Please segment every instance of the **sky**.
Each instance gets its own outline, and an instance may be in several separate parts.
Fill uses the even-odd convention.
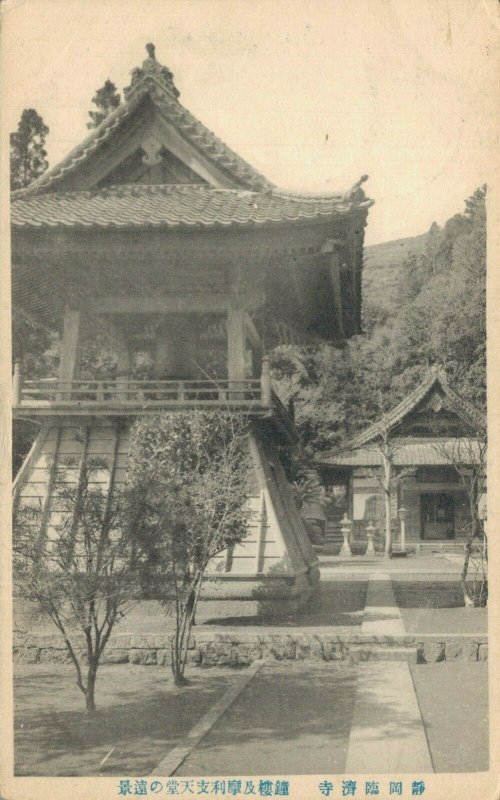
[[[3,0],[2,9],[1,67],[7,96],[1,106],[4,130],[15,130],[23,108],[35,107],[51,130],[46,143],[51,167],[88,134],[86,123],[95,91],[109,78],[121,89],[130,82],[130,69],[143,63],[147,41],[155,43],[157,60],[171,68],[183,104],[211,130],[275,184],[284,189],[325,192],[348,189],[364,174],[370,175],[364,191],[376,201],[370,212],[365,242],[374,243],[425,233],[434,220],[441,224],[463,208],[464,199],[489,178],[493,154],[498,151],[498,71],[500,46],[498,4],[493,0],[339,0],[107,0]]]

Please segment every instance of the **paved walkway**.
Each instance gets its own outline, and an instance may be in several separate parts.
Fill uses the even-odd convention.
[[[391,578],[388,573],[375,572],[370,575],[366,596],[363,620],[361,630],[362,634],[403,635],[405,631],[399,608],[396,604]]]
[[[416,663],[416,650],[409,647],[385,648],[379,653],[376,646],[361,646],[353,656],[351,665],[301,663],[263,665],[204,737],[189,752],[181,750],[185,757],[171,772],[177,776],[247,774],[258,765],[258,772],[273,774],[350,774],[427,774],[435,771],[410,666]],[[365,577],[368,582],[361,624],[362,634],[404,636],[405,624],[395,597],[393,580],[399,581],[404,574],[429,581],[433,576],[457,580],[459,569],[458,560],[420,557],[407,563],[373,560],[355,561],[355,575]],[[353,565],[338,559],[330,564],[325,556],[322,560],[322,580],[334,583],[339,579],[345,580]]]
[[[423,774],[434,772],[421,715],[408,663],[382,663],[359,664],[358,683],[345,771],[349,773],[406,773]]]
[[[230,708],[173,774],[177,776],[210,775],[245,775],[254,774],[284,776],[288,774],[334,774],[344,772],[356,692],[357,668],[352,666],[308,662],[304,664],[294,662],[289,665],[281,664],[264,665]]]
[[[409,576],[413,579],[420,575],[429,578],[436,576],[441,580],[459,580],[463,565],[463,555],[457,554],[411,555],[406,558],[391,559],[380,556],[367,557],[363,556],[347,558],[319,553],[318,557],[322,578],[328,580],[335,579],[344,580],[348,577],[354,576],[358,577],[380,571],[400,576]]]
[[[296,664],[286,667],[268,666],[257,672],[253,680],[247,683],[239,697],[230,697],[236,701],[202,741],[194,737],[197,743],[190,752],[180,747],[184,759],[180,762],[167,758],[163,765],[170,764],[174,775],[215,774],[226,775],[229,763],[233,774],[248,774],[249,764],[259,764],[260,772],[302,774],[346,772],[354,773],[430,773],[433,767],[408,661],[416,662],[416,651],[399,647],[378,652],[374,647],[362,648],[353,659],[358,668],[307,664],[307,670]],[[363,634],[398,635],[405,633],[400,611],[396,605],[390,574],[377,572],[369,576],[362,627]]]

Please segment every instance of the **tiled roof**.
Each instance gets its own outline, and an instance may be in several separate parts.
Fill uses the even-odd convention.
[[[141,69],[132,70],[132,85],[125,90],[125,101],[113,112],[80,144],[71,151],[68,156],[29,186],[16,192],[13,196],[25,196],[53,189],[57,192],[57,184],[78,167],[95,151],[99,149],[112,135],[115,131],[137,108],[148,96],[162,116],[177,129],[179,133],[219,168],[226,172],[244,188],[256,191],[269,190],[273,188],[273,184],[233,151],[177,101],[178,92],[173,85],[171,73],[153,58],[149,57],[144,62]]]
[[[273,192],[256,192],[228,189],[217,189],[204,185],[183,184],[179,185],[122,185],[94,191],[58,192],[20,196],[18,192],[11,202],[11,219],[13,226],[42,228],[67,227],[95,227],[99,228],[209,226],[250,225],[314,220],[347,214],[357,208],[369,207],[372,201],[360,199],[355,195],[308,196]]]
[[[480,443],[474,440],[446,439],[437,439],[433,441],[413,441],[395,440],[393,462],[395,466],[442,466],[459,461],[464,464],[479,462],[481,447]],[[318,463],[328,466],[349,467],[365,466],[372,467],[381,466],[381,454],[379,448],[375,445],[369,445],[353,449],[348,449],[318,457]]]
[[[453,411],[467,423],[471,424],[479,429],[485,425],[484,415],[461,398],[451,389],[442,371],[437,366],[430,369],[429,376],[420,384],[404,399],[385,415],[384,425],[389,430],[396,428],[403,419],[415,409],[434,388],[441,389]],[[351,439],[346,446],[350,448],[356,448],[366,444],[377,438],[380,433],[380,422],[375,422],[359,434]]]

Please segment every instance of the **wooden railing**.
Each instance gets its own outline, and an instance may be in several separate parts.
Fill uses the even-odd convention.
[[[239,381],[159,380],[142,381],[119,379],[115,380],[78,380],[70,381],[26,380],[19,389],[19,405],[90,404],[104,405],[109,404],[125,405],[170,406],[195,405],[205,406],[226,404],[250,406],[256,404],[264,404],[265,394],[260,380],[252,379]]]
[[[14,374],[13,389],[13,401],[14,415],[21,417],[73,414],[135,414],[147,411],[175,409],[224,408],[247,412],[253,416],[272,418],[275,425],[289,439],[296,437],[291,410],[286,409],[272,389],[268,357],[263,357],[261,379],[232,380],[134,380],[124,376],[111,380],[83,380],[61,381],[57,379],[23,380],[21,366],[17,362]]]

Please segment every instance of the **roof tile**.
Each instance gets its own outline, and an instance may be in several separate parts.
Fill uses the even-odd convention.
[[[482,446],[480,442],[472,440],[449,439],[445,440],[439,439],[433,441],[395,442],[393,461],[395,466],[440,466],[453,464],[458,460],[462,463],[479,463]],[[324,465],[352,467],[360,466],[373,467],[381,465],[381,454],[379,448],[375,445],[367,446],[326,454],[318,458],[318,462]]]
[[[181,185],[121,185],[100,190],[18,196],[14,196],[11,205],[11,219],[14,227],[96,227],[100,228],[153,227],[254,225],[326,218],[348,213],[354,209],[369,206],[372,202],[339,195],[312,197],[274,192],[264,193],[230,189],[216,189],[205,185],[185,184]]]

